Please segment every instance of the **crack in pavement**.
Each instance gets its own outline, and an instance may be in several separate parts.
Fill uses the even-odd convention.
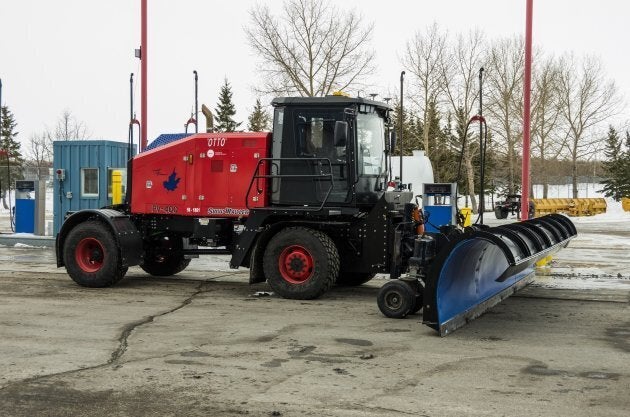
[[[148,316],[145,318],[125,325],[119,337],[117,338],[118,344],[117,348],[112,352],[109,359],[104,363],[87,367],[83,367],[55,373],[34,376],[20,380],[14,381],[0,387],[0,392],[13,386],[28,383],[34,382],[53,377],[64,376],[83,371],[97,369],[116,364],[125,353],[128,347],[128,339],[132,332],[139,327],[152,322],[157,318],[162,317],[175,312],[190,304],[194,298],[203,293],[211,291],[208,288],[204,289],[204,285],[210,282],[210,280],[204,280],[197,285],[195,291],[178,305],[166,311]],[[221,277],[212,277],[213,280]]]
[[[153,315],[148,316],[143,319],[127,324],[123,329],[122,333],[118,339],[119,343],[118,348],[112,352],[110,358],[106,363],[100,366],[105,366],[114,364],[123,356],[127,349],[128,345],[128,338],[135,329],[146,324],[153,322],[155,319],[175,312],[190,304],[195,297],[202,293],[207,291],[202,288],[206,282],[204,281],[199,284],[194,292],[179,305],[169,310]]]

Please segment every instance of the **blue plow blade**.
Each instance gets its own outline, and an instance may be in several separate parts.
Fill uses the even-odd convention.
[[[578,234],[574,225],[565,215],[552,214],[525,221],[465,233],[448,243],[437,255],[427,272],[423,300],[423,323],[438,331],[440,336],[444,336],[479,316],[489,309],[528,284],[534,279],[534,267],[536,262],[566,246]]]

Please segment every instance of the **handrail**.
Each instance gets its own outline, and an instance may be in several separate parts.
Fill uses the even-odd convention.
[[[329,158],[260,158],[255,169],[246,194],[246,206],[248,210],[251,210],[249,198],[254,181],[259,179],[294,178],[329,179],[330,185],[319,207],[303,206],[296,208],[283,207],[282,210],[307,211],[321,211],[328,200],[334,186],[334,181],[333,177],[332,164]],[[322,162],[327,163],[329,170],[328,174],[321,173],[321,174],[259,174],[260,167],[266,162],[272,163],[276,161],[280,162],[285,161],[319,162],[320,166]],[[265,209],[265,207],[255,207],[258,209]],[[257,186],[257,191],[261,191]]]

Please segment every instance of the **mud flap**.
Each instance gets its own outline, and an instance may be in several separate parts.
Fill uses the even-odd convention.
[[[571,239],[577,235],[575,227],[567,217],[557,214],[553,214],[525,221],[466,233],[445,245],[440,251],[429,268],[425,283],[423,310],[423,323],[438,331],[440,336],[444,336],[484,313],[487,310],[531,282],[534,277],[534,264],[539,260],[565,247]]]

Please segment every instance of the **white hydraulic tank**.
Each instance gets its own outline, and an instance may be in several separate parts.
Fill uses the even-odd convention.
[[[433,183],[434,179],[432,166],[430,161],[423,151],[419,150],[414,150],[412,156],[403,156],[403,169],[402,182],[405,184],[411,184],[411,189],[414,195],[422,195],[422,184],[427,183]],[[392,180],[400,176],[400,156],[392,156]]]

